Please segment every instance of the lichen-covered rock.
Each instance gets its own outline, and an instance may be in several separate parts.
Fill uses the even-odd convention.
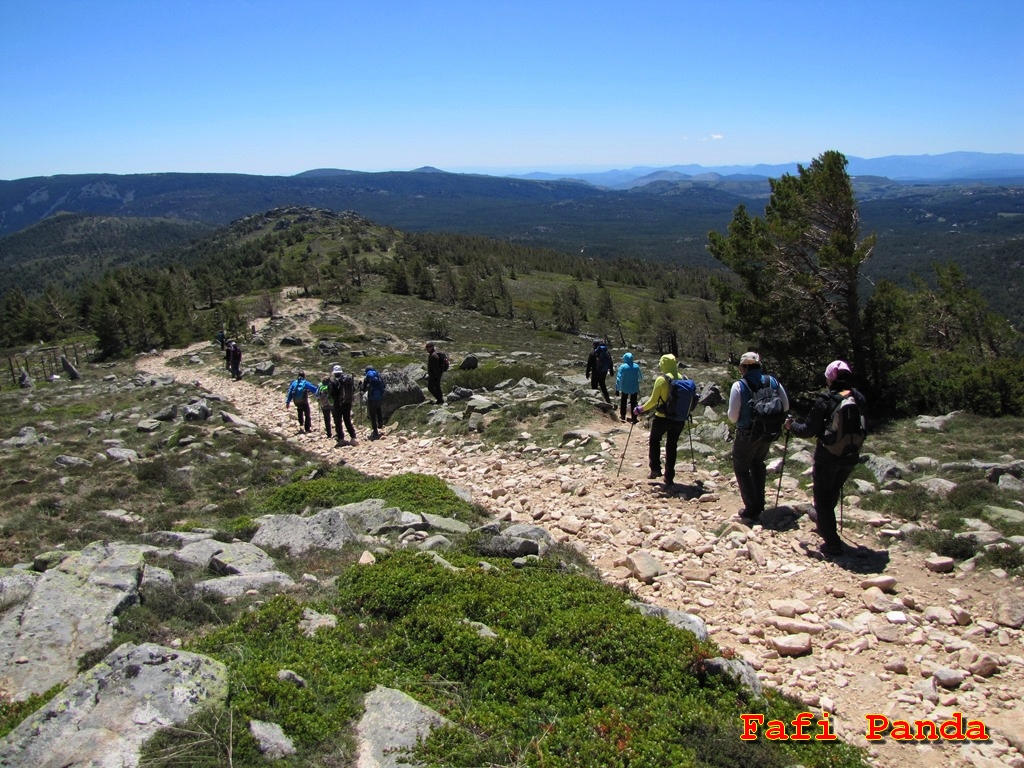
[[[365,712],[356,727],[357,753],[356,768],[396,768],[408,764],[403,753],[414,748],[433,729],[451,723],[436,712],[400,691],[378,686],[364,698]]]
[[[226,701],[228,685],[227,669],[221,663],[204,656],[174,650],[153,644],[123,644],[92,669],[79,675],[67,688],[0,740],[0,765],[42,768],[91,768],[95,766],[133,766],[138,765],[141,746],[161,728],[182,724],[201,707]]]
[[[93,543],[79,552],[68,553],[56,566],[46,571],[35,583],[29,596],[9,609],[0,619],[0,692],[16,700],[23,700],[71,678],[77,673],[77,661],[83,654],[102,647],[112,640],[116,613],[138,601],[138,588],[144,569],[143,556],[151,547],[114,543]],[[15,659],[27,659],[28,663],[14,663]]]

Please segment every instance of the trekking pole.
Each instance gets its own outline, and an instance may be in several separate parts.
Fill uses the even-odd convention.
[[[618,476],[621,471],[622,465],[632,432],[636,422],[631,420],[631,424],[629,432],[627,436],[627,440],[624,447],[616,475]]]
[[[786,429],[786,437],[784,445],[784,451],[780,468],[780,474],[775,505],[776,509],[778,506],[779,498],[781,491],[782,480],[784,475],[784,470],[785,460],[788,449],[788,445],[790,438],[791,432]]]
[[[839,530],[841,535],[843,531],[843,515],[844,495],[845,482],[840,490],[840,507]]]
[[[692,471],[696,471],[695,457],[692,439],[692,415],[688,417],[687,426],[691,455]]]

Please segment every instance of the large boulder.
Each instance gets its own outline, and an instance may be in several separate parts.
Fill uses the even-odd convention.
[[[401,407],[408,405],[415,405],[424,402],[426,398],[421,387],[405,371],[382,371],[381,375],[386,388],[382,404],[382,412],[385,420]],[[365,393],[361,397],[361,401],[365,407]]]
[[[347,543],[359,541],[360,537],[350,524],[344,507],[337,507],[321,511],[311,517],[304,517],[297,515],[270,515],[262,517],[257,521],[259,528],[251,540],[252,544],[264,549],[284,549],[291,557],[297,557],[317,549],[341,550]]]
[[[62,692],[0,740],[0,765],[45,768],[85,768],[95,766],[136,766],[142,745],[160,729],[184,723],[201,707],[226,701],[229,680],[224,665],[207,657],[150,644],[135,645],[126,642],[89,671],[81,674]]]
[[[31,594],[7,610],[0,619],[0,694],[19,701],[44,691],[75,676],[79,657],[111,642],[117,613],[138,601],[138,589],[144,570],[144,554],[156,548],[118,543],[93,543],[79,552],[68,553],[56,566],[46,571],[32,586]]]

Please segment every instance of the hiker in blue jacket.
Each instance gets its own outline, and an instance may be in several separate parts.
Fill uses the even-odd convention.
[[[309,401],[310,396],[316,396],[319,387],[305,379],[304,371],[300,371],[295,379],[290,385],[286,400],[286,409],[294,401],[296,405],[297,415],[300,427],[307,433],[311,432],[311,415]]]
[[[615,390],[620,399],[619,407],[620,415],[620,421],[625,422],[627,410],[627,399],[632,423],[636,423],[637,417],[631,414],[638,404],[638,397],[643,376],[640,366],[634,362],[632,353],[627,352],[622,355],[623,364],[619,367],[616,375]]]
[[[372,366],[366,366],[365,375],[359,389],[365,396],[367,408],[372,430],[370,436],[370,440],[377,440],[381,437],[380,432],[384,423],[382,407],[386,386],[379,372]]]

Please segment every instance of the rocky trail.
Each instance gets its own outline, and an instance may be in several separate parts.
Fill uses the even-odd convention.
[[[846,516],[863,524],[846,530],[847,555],[826,559],[818,553],[806,496],[791,477],[783,482],[779,509],[765,512],[765,525],[749,529],[735,518],[740,504],[732,478],[704,466],[698,454],[694,470],[685,432],[681,440],[676,479],[682,491],[668,495],[660,483],[647,480],[647,430],[603,415],[573,431],[578,435],[560,447],[542,448],[525,436],[518,450],[491,448],[472,438],[405,432],[387,426],[380,441],[368,441],[364,428],[356,445],[338,446],[326,437],[315,404],[311,434],[299,432],[294,409],[285,409],[285,388],[259,384],[253,376],[234,382],[225,371],[168,365],[169,360],[210,349],[207,343],[138,358],[137,369],[159,376],[172,375],[232,402],[240,416],[330,462],[340,462],[376,477],[412,471],[434,475],[467,491],[499,520],[539,525],[583,553],[609,583],[626,585],[645,602],[701,616],[716,644],[752,664],[763,682],[805,701],[810,711],[827,710],[838,735],[869,748],[874,764],[886,768],[949,766],[1024,766],[1024,601],[1020,579],[997,572],[959,568],[896,540],[884,545],[874,531],[890,521],[858,508],[856,497],[847,497]],[[983,721],[989,740],[866,740],[872,714],[895,721],[947,721],[959,712],[965,721]],[[786,472],[805,472],[806,466],[786,464]]]

